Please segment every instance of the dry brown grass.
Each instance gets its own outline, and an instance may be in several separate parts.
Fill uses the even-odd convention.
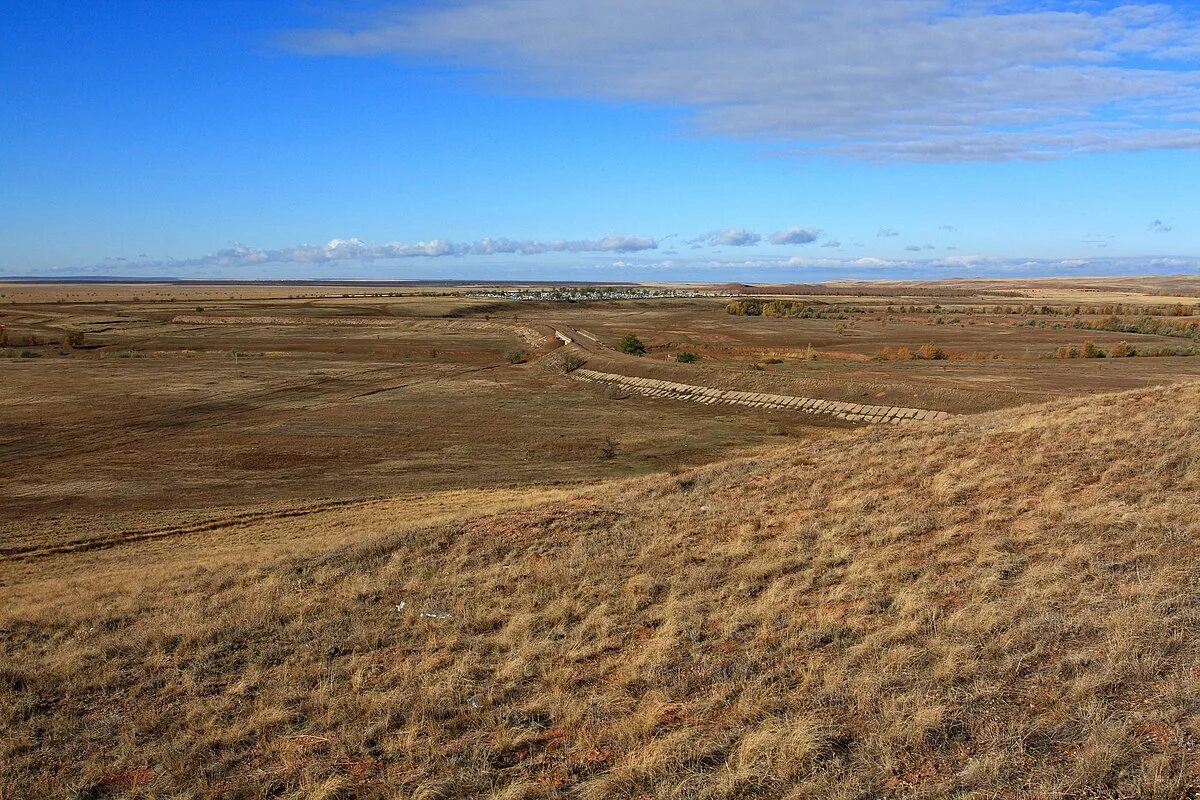
[[[1200,738],[1200,591],[1196,567],[1200,534],[1200,386],[1193,384],[998,413],[945,425],[856,432],[825,450],[790,447],[762,460],[733,462],[523,509],[405,530],[369,542],[254,566],[195,567],[150,584],[132,580],[67,604],[6,606],[0,616],[0,783],[4,797],[784,797],[1179,797],[1195,790]]]

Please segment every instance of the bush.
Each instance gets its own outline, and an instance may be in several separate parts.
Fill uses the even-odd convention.
[[[916,358],[924,360],[944,360],[947,356],[945,351],[931,343],[926,343],[919,348],[916,354]]]
[[[695,353],[688,351],[683,351],[677,354],[676,359],[679,363],[695,363],[698,359]]]
[[[632,333],[628,333],[619,341],[619,349],[624,353],[640,356],[646,354],[646,347],[639,337]]]
[[[505,359],[510,363],[515,364],[523,362],[527,355],[526,351],[519,349],[515,349],[505,353]]]
[[[732,315],[747,316],[760,316],[762,313],[762,304],[760,301],[752,300],[735,300],[730,302],[726,307],[726,312]]]
[[[1080,352],[1081,357],[1086,358],[1104,358],[1106,354],[1103,350],[1096,345],[1093,341],[1089,340],[1084,342],[1084,344]]]
[[[1137,355],[1136,348],[1124,340],[1115,344],[1110,352],[1110,356],[1117,358],[1131,357]]]
[[[564,373],[570,373],[580,368],[586,363],[586,359],[576,354],[572,353],[564,356],[561,362],[561,368]]]

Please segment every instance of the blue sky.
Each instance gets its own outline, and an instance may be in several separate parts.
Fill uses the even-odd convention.
[[[776,280],[1014,274],[1195,273],[1200,265],[1200,25],[1195,5],[887,0],[849,4],[818,0],[459,0],[455,2],[60,2],[8,3],[0,60],[0,187],[0,275],[384,278],[433,277],[595,280]]]

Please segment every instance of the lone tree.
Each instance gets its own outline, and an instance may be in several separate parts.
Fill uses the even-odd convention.
[[[626,353],[640,356],[646,353],[646,347],[642,341],[633,333],[628,333],[620,339],[619,346],[620,350]]]

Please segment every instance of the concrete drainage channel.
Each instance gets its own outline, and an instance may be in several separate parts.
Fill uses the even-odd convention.
[[[705,404],[721,403],[771,409],[790,409],[812,414],[824,414],[852,422],[879,423],[899,423],[907,421],[933,421],[947,419],[953,416],[947,412],[921,409],[868,405],[782,395],[725,390],[646,378],[626,376],[581,368],[569,373],[575,378],[586,382],[612,385],[650,397],[693,401]]]

